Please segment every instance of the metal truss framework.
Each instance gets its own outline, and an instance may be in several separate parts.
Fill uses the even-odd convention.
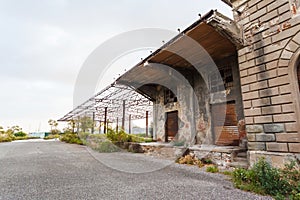
[[[57,121],[69,121],[73,119],[77,119],[82,116],[86,116],[93,117],[95,121],[100,121],[119,122],[123,119],[123,115],[125,116],[124,120],[127,121],[146,118],[152,116],[153,107],[153,103],[147,98],[139,93],[134,89],[128,86],[118,84],[114,83],[99,92],[82,104],[78,106]]]

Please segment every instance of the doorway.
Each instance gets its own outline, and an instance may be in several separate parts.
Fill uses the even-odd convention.
[[[178,132],[178,111],[174,111],[172,112],[168,112],[166,113],[166,117],[165,134],[165,142],[169,142],[173,140]]]

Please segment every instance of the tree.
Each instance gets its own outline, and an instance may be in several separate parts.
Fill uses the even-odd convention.
[[[58,134],[60,131],[57,129],[58,123],[56,120],[49,119],[48,122],[48,123],[50,126],[50,130],[51,134]]]
[[[63,132],[66,133],[73,133],[74,134],[75,133],[75,129],[76,121],[72,119],[73,120],[68,121],[67,127],[63,128]]]
[[[70,128],[72,131],[72,133],[76,133],[75,132],[76,121],[72,119],[72,120],[69,121],[68,124]]]
[[[80,122],[80,127],[83,132],[87,132],[86,131],[94,126],[94,122],[93,121],[90,117],[86,116],[85,116],[81,118],[80,117],[79,124]]]
[[[4,134],[5,132],[3,127],[1,125],[0,127],[0,134]]]
[[[22,130],[22,128],[17,125],[13,126],[11,128],[13,132],[14,133],[23,131]]]

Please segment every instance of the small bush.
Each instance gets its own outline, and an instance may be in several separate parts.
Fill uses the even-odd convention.
[[[68,143],[77,144],[82,145],[83,143],[81,139],[79,138],[77,134],[63,134],[60,138],[60,140],[65,142]]]
[[[110,141],[106,141],[102,142],[99,142],[96,146],[90,147],[94,150],[99,151],[97,152],[108,153],[116,152],[120,151],[120,149]]]
[[[14,140],[23,140],[36,139],[40,139],[40,137],[29,136],[26,136],[22,137],[15,137]]]
[[[15,135],[13,136],[18,137],[23,137],[27,136],[27,134],[21,131],[13,134]]]
[[[79,134],[79,138],[84,142],[86,142],[88,137],[94,135],[87,132],[80,132]],[[97,135],[99,134],[94,134]]]
[[[200,160],[203,162],[201,163],[206,164],[213,164],[212,160],[209,158],[204,158]]]
[[[59,134],[51,135],[53,134],[49,135],[45,137],[44,136],[44,140],[54,139],[59,138],[60,138],[60,135]]]
[[[93,149],[94,150],[99,152],[106,153],[117,152],[121,150],[109,140],[108,140],[106,136],[102,134],[91,134],[87,137],[86,138],[86,145]]]
[[[229,171],[225,171],[221,172],[221,173],[228,176],[232,176],[233,172]]]
[[[125,131],[121,130],[118,132],[113,131],[115,130],[109,129],[108,130],[106,136],[107,138],[113,142],[132,142],[132,136],[126,133]]]
[[[7,134],[0,134],[0,142],[10,142],[14,140],[14,137],[12,137]]]
[[[176,162],[180,164],[195,165],[197,165],[199,168],[203,167],[203,163],[197,158],[196,157],[189,154],[185,156],[178,159]]]
[[[146,142],[144,143],[151,142],[153,141],[152,138],[148,138],[140,136],[138,136],[134,134],[130,134],[131,140],[133,142],[141,143]]]
[[[215,173],[219,172],[219,170],[217,166],[213,165],[211,166],[207,166],[206,171],[206,172]]]
[[[296,167],[295,161],[290,164],[286,165],[284,169],[278,169],[271,166],[266,160],[262,158],[256,163],[254,165],[251,169],[247,170],[243,169],[237,169],[233,171],[233,181],[235,186],[240,189],[254,192],[265,195],[270,195],[277,199],[287,199],[285,198],[294,199],[299,199],[300,193],[300,173],[299,168]]]

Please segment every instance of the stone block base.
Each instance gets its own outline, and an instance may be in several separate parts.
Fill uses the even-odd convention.
[[[286,163],[290,163],[292,161],[296,161],[299,166],[300,162],[300,154],[288,153],[267,152],[265,152],[267,151],[248,151],[248,155],[249,161],[251,167],[260,159],[258,158],[264,157],[266,160],[267,161],[272,164],[272,166],[280,168],[283,168]]]

